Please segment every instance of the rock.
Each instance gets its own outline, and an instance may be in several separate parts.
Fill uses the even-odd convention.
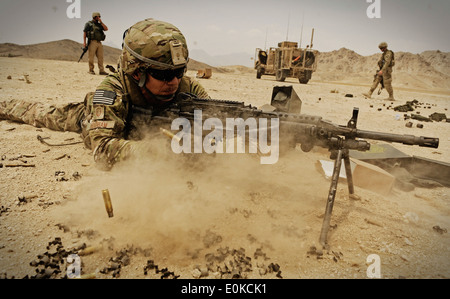
[[[197,279],[199,279],[201,276],[201,272],[198,268],[194,268],[196,269],[192,270],[191,274],[193,275],[191,276]]]
[[[433,226],[433,230],[439,233],[440,234],[447,233],[447,229],[443,228],[441,228],[437,225],[435,226]]]
[[[438,113],[436,112],[432,114],[429,117],[431,120],[439,122],[445,120],[447,120],[447,118],[445,114],[443,113]]]
[[[408,212],[403,216],[408,222],[416,224],[419,222],[419,217],[416,213],[412,212]]]

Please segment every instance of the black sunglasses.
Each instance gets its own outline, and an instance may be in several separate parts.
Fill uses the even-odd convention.
[[[168,82],[172,81],[175,77],[179,79],[181,79],[184,75],[186,70],[186,67],[170,70],[160,70],[147,68],[147,73],[154,78],[160,81]]]

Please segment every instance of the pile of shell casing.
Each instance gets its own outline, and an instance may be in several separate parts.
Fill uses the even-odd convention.
[[[248,274],[254,270],[251,257],[247,256],[244,248],[237,249],[229,249],[228,247],[222,248],[223,247],[217,249],[215,254],[211,253],[205,255],[207,270],[199,268],[200,276],[197,278],[211,275],[217,278],[226,279],[230,279],[247,278]],[[254,254],[254,259],[256,262],[256,268],[261,276],[270,273],[276,273],[277,277],[282,278],[281,276],[280,265],[272,263],[266,264],[269,259],[266,256],[259,247]]]
[[[165,268],[159,269],[158,265],[155,264],[154,260],[149,260],[148,259],[147,264],[144,268],[144,275],[146,275],[148,274],[148,270],[155,270],[156,275],[157,274],[161,273],[161,279],[176,279],[180,276],[179,275],[175,275],[175,273],[168,270],[168,268]]]
[[[109,266],[104,268],[105,269],[100,270],[100,273],[104,274],[108,274],[112,272],[112,276],[117,279],[120,275],[121,268],[129,265],[130,263],[131,255],[137,254],[136,253],[138,249],[131,247],[133,248],[123,249],[117,252],[117,256],[109,259]]]
[[[71,252],[65,250],[59,237],[56,237],[53,241],[49,242],[47,247],[47,251],[40,255],[38,255],[36,259],[29,263],[31,267],[36,267],[36,275],[29,277],[32,279],[45,279],[56,278],[57,275],[63,271],[62,266],[64,262],[67,257]]]

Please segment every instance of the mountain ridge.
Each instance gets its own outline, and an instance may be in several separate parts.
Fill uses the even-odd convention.
[[[406,87],[413,85],[425,88],[437,88],[450,89],[450,53],[437,50],[429,50],[418,54],[400,51],[395,53],[394,84]],[[319,52],[317,58],[317,70],[313,75],[313,79],[325,81],[337,81],[369,84],[368,79],[375,74],[380,53],[367,56],[361,55],[350,49],[343,47],[339,49],[327,52]],[[27,45],[20,45],[12,43],[6,43],[0,44],[0,56],[7,57],[18,57],[70,61],[78,61],[82,51],[82,44],[68,39]],[[211,68],[213,72],[222,73],[254,73],[254,68],[237,63],[230,59],[230,55],[221,55],[228,58],[230,65],[224,66],[212,66],[211,61],[218,57],[217,62],[221,56],[212,56],[203,51],[209,57],[204,61],[190,58],[188,65],[188,70],[197,70],[207,68]],[[115,66],[121,53],[121,49],[104,45],[104,62]],[[244,54],[242,52],[238,61],[244,61]],[[192,50],[191,54],[201,53],[197,50]],[[87,62],[87,54],[81,60]]]

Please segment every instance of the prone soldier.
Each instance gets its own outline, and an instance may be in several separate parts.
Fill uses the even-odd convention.
[[[118,70],[104,79],[94,92],[87,93],[83,102],[70,103],[62,106],[58,106],[15,100],[0,103],[0,120],[4,119],[59,131],[69,131],[81,133],[85,145],[93,151],[95,161],[109,169],[116,163],[135,155],[149,151],[148,147],[143,139],[142,127],[149,123],[152,117],[170,106],[176,100],[179,93],[190,93],[200,98],[210,98],[204,88],[196,81],[185,75],[189,58],[189,54],[185,37],[179,29],[170,23],[152,19],[146,19],[135,24],[124,32],[123,49],[118,62]]]

